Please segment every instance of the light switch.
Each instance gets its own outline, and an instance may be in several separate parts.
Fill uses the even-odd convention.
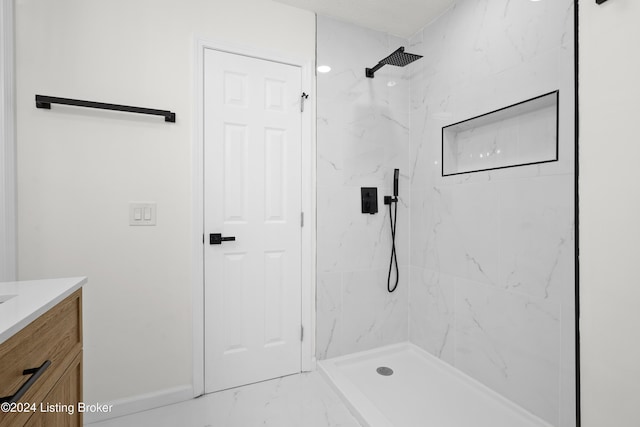
[[[155,202],[129,202],[129,224],[132,226],[156,226],[156,214],[157,208]]]

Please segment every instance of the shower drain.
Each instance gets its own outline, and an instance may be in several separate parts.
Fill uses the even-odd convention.
[[[394,372],[391,368],[382,366],[384,367],[378,367],[376,370],[377,373],[384,376],[391,376],[393,373]]]

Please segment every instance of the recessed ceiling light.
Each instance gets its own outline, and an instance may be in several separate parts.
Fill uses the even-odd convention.
[[[389,81],[387,84],[388,87],[394,87],[396,84],[396,82],[394,81]]]
[[[321,65],[317,67],[317,71],[321,73],[327,73],[331,71],[331,67],[327,65]]]

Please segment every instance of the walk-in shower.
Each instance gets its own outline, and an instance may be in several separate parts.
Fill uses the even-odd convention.
[[[318,15],[317,25],[317,63],[331,64],[331,72],[317,75],[317,292],[316,351],[319,367],[364,426],[435,426],[576,427],[574,144],[575,137],[573,0],[542,2],[495,0],[457,0],[452,7],[408,40]],[[377,197],[374,188],[385,198],[384,215],[361,214],[361,192]],[[382,59],[365,76],[361,69],[376,62],[371,59]],[[548,93],[550,103],[530,104]],[[400,45],[412,53],[395,50]]]

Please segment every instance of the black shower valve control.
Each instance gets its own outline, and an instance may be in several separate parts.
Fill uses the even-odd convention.
[[[377,187],[361,187],[361,212],[363,213],[374,214],[378,212]]]

